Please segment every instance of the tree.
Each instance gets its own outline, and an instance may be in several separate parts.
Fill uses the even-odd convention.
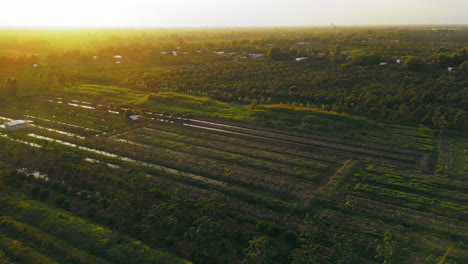
[[[464,72],[468,72],[468,60],[465,60],[460,64],[459,69]]]
[[[405,104],[401,104],[399,107],[399,109],[396,113],[395,118],[396,116],[396,119],[406,120],[408,116],[409,113],[408,108]]]
[[[412,56],[411,56],[407,58],[407,59],[404,63],[405,68],[411,71],[421,71],[426,69],[427,68],[427,64],[423,62],[420,58]]]
[[[319,215],[316,215],[312,216],[309,214],[307,214],[303,227],[301,229],[301,235],[300,233],[301,240],[305,241],[309,243],[312,243],[313,241],[320,240],[324,234],[324,230],[328,229],[327,228],[325,224],[321,219]]]
[[[133,207],[134,205],[134,201],[133,194],[121,189],[119,189],[109,195],[113,198],[111,199],[109,209],[112,211],[115,216],[120,217],[120,224],[123,225],[127,222],[125,220],[132,216],[134,216],[135,211]]]
[[[395,235],[392,230],[388,230],[384,235],[377,248],[378,255],[374,257],[383,259],[383,264],[395,264],[402,263],[401,253],[402,253],[401,243],[399,240],[398,236]]]
[[[213,219],[218,220],[222,219],[224,216],[225,211],[224,206],[224,205],[226,198],[223,194],[219,193],[213,193],[209,198],[202,201],[201,204],[202,207],[201,210],[204,216],[208,216]]]
[[[444,111],[443,111],[442,107],[439,107],[434,114],[432,118],[432,121],[433,125],[439,128],[446,128],[448,125],[447,113]]]
[[[454,126],[457,130],[464,131],[468,129],[468,118],[466,113],[464,110],[460,109],[456,114],[453,122]]]
[[[373,52],[369,55],[364,55],[356,56],[351,59],[351,64],[355,66],[366,66],[377,65],[381,60],[381,56]]]
[[[272,48],[271,46],[266,55],[267,58],[271,60],[281,60],[285,58],[284,54],[279,47],[275,47],[273,46]]]
[[[319,249],[317,245],[302,245],[301,247],[294,250],[292,254],[292,256],[293,260],[291,264],[309,264],[322,263],[326,263],[326,261],[325,256],[321,255],[319,251]]]
[[[125,110],[124,115],[127,119],[128,118],[136,113],[133,109],[129,108]]]
[[[128,185],[133,192],[140,196],[148,192],[150,188],[150,176],[147,174],[140,172],[135,172],[127,179]]]
[[[290,56],[296,57],[297,56],[299,52],[297,48],[294,46],[292,46],[289,50],[288,52]]]
[[[241,264],[267,264],[271,263],[271,258],[276,256],[277,252],[271,244],[270,240],[266,237],[253,237],[249,242],[249,246],[243,250],[245,257]]]
[[[357,259],[355,251],[354,251],[352,246],[353,244],[350,239],[345,236],[341,236],[341,237],[332,247],[331,258],[331,262],[337,264],[356,263]]]
[[[221,244],[220,243],[224,236],[222,221],[216,222],[206,216],[204,216],[192,222],[194,223],[185,234],[185,237],[193,242],[192,247],[194,251],[198,253],[202,253],[202,255],[207,256],[208,254],[207,252],[211,249],[217,250]]]
[[[169,202],[162,202],[157,204],[152,207],[153,212],[148,219],[150,223],[153,230],[156,231],[160,231],[160,228],[168,229],[176,227],[179,221],[176,215],[176,207],[168,201]]]

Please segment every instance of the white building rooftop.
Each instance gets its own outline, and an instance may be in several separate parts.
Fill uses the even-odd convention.
[[[249,53],[249,56],[253,59],[258,59],[264,56],[262,55],[264,54],[261,54]]]
[[[308,59],[308,57],[299,57],[294,59],[297,61],[300,61]]]
[[[134,121],[139,120],[139,115],[133,115],[129,116],[130,119]]]
[[[32,123],[34,122],[32,121],[20,120],[17,120],[13,121],[10,122],[4,124],[6,125],[9,126],[15,126],[23,124]]]

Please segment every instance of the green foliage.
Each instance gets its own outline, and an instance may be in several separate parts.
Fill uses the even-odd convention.
[[[326,257],[321,254],[319,250],[319,246],[315,245],[302,245],[301,247],[294,250],[292,254],[292,259],[294,260],[290,263],[293,264],[310,264],[314,263],[316,264],[323,263],[327,263],[326,261]]]
[[[266,54],[266,57],[270,60],[283,60],[286,58],[286,54],[281,51],[281,48],[277,47],[271,47]],[[296,53],[297,55],[297,50]]]
[[[383,264],[394,264],[401,263],[402,259],[402,254],[403,248],[400,239],[396,236],[392,230],[388,230],[384,235],[381,241],[378,242],[377,250],[378,254],[375,258],[379,258],[383,259]]]
[[[241,264],[266,264],[270,263],[272,257],[276,256],[277,250],[272,247],[270,240],[266,237],[253,237],[249,242],[249,246],[243,250],[245,256]]]
[[[374,66],[379,64],[382,60],[381,56],[376,54],[371,54],[373,55],[364,55],[356,56],[352,57],[351,62],[352,65],[357,66]]]
[[[453,123],[454,123],[454,127],[458,130],[463,131],[467,131],[468,129],[468,115],[464,110],[460,109],[461,110],[457,111],[456,115],[455,115]]]
[[[411,56],[404,61],[404,65],[406,68],[407,69],[411,71],[423,71],[427,69],[428,67],[426,63],[421,59],[417,57]]]
[[[32,264],[53,264],[57,263],[49,258],[26,246],[22,242],[10,238],[1,234],[0,235],[0,246],[5,252],[7,256],[11,259],[16,262],[17,261],[21,263]]]
[[[24,241],[28,245],[35,248],[45,254],[52,257],[62,263],[71,263],[75,264],[82,263],[89,263],[104,264],[108,262],[90,255],[86,252],[73,247],[66,242],[53,236],[52,236],[24,223],[17,222],[12,217],[0,217],[0,229],[6,234],[13,238]]]
[[[0,197],[0,208],[16,219],[18,219],[41,230],[66,241],[71,245],[75,247],[88,252],[98,257],[114,262],[137,263],[153,263],[157,261],[161,263],[184,263],[181,260],[167,253],[153,249],[142,243],[127,236],[117,233],[106,228],[86,221],[59,210],[51,208],[38,202],[24,199],[20,197],[13,198]]]
[[[0,31],[0,71],[2,116],[15,119],[32,118],[37,126],[13,133],[0,131],[0,164],[1,212],[15,219],[1,218],[0,233],[12,241],[19,241],[24,251],[0,250],[0,262],[28,262],[14,257],[34,255],[62,263],[176,263],[180,260],[142,244],[164,247],[179,255],[204,263],[240,263],[245,252],[244,263],[356,263],[374,261],[393,263],[397,253],[402,256],[397,262],[451,262],[467,259],[465,247],[466,189],[461,180],[466,172],[465,130],[466,118],[466,30],[428,30],[419,27],[353,28],[336,30],[301,28],[222,30],[112,30],[64,32]],[[179,116],[210,121],[241,127],[229,135],[182,125]],[[439,151],[444,154],[445,175],[431,174],[431,157],[438,145],[438,128],[450,137]],[[414,240],[404,245],[405,251],[395,249],[403,239],[386,238],[385,230],[396,223],[406,227],[395,233]],[[47,172],[49,182],[16,173],[14,167]],[[285,135],[270,141],[243,135],[257,128],[266,136],[273,130]],[[76,144],[80,149],[32,138],[32,133]],[[130,158],[123,160],[88,151],[83,147],[103,150]],[[175,173],[129,160],[138,160],[195,174]],[[362,153],[361,149],[373,159],[354,164],[345,161],[355,155],[360,161]],[[123,116],[142,114],[142,122],[130,123]],[[425,173],[403,169],[410,163],[412,169],[425,169]],[[300,63],[292,59],[297,56],[310,56]],[[337,195],[325,196],[319,191],[327,189]],[[26,142],[41,144],[42,148],[27,147]],[[248,54],[266,54],[265,59],[257,59]],[[13,76],[17,79],[16,90],[9,82]],[[57,131],[71,132],[81,137],[64,135]],[[157,116],[172,122],[158,123]],[[115,63],[115,54],[122,56],[119,64]],[[77,215],[92,219],[93,223],[80,219]],[[57,205],[50,208],[37,200]],[[244,121],[222,120],[220,116]],[[72,105],[76,103],[90,106],[86,108]],[[257,231],[268,237],[255,237]],[[88,157],[100,162],[89,162]],[[111,168],[106,163],[119,165]]]
[[[223,224],[222,222],[216,222],[212,220],[206,216],[201,217],[193,222],[192,227],[185,233],[185,237],[191,241],[192,241],[193,250],[199,254],[204,256],[208,256],[208,251],[216,251],[220,248],[221,244],[220,243],[222,238],[224,237]]]
[[[258,231],[262,233],[273,237],[279,235],[282,230],[282,228],[278,225],[274,223],[263,221],[258,221],[256,225]]]

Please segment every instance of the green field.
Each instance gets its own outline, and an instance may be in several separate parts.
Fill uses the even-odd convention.
[[[318,29],[296,28],[284,29],[288,36],[275,37],[270,29],[255,29],[225,33],[214,30],[176,30],[179,38],[155,30],[87,31],[60,32],[0,31],[0,123],[16,120],[34,121],[25,128],[12,132],[0,126],[0,263],[292,263],[383,263],[460,264],[468,261],[468,187],[466,183],[468,152],[466,108],[466,30],[443,32],[412,28],[349,28],[335,34]],[[449,75],[444,67],[448,60],[461,70]],[[413,55],[425,64],[418,70],[408,62]],[[394,61],[399,57],[403,62],[381,67],[379,61]],[[280,48],[281,57],[271,56],[272,45]],[[13,36],[21,45],[7,45]],[[123,56],[121,64],[114,63],[116,54]],[[297,56],[308,56],[308,61],[294,61]],[[402,39],[398,44],[389,45],[389,39]],[[260,260],[251,261],[255,252],[261,255]],[[93,44],[83,47],[83,40]],[[249,54],[263,54],[258,59]],[[127,41],[114,43],[115,38]]]

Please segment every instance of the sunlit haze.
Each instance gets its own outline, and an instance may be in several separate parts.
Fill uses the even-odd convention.
[[[282,26],[346,25],[443,24],[468,24],[468,17],[466,13],[468,6],[468,0],[309,0],[200,0],[196,1],[190,0],[82,0],[78,1],[48,0],[8,0],[0,2],[0,26],[7,27],[213,27]]]

